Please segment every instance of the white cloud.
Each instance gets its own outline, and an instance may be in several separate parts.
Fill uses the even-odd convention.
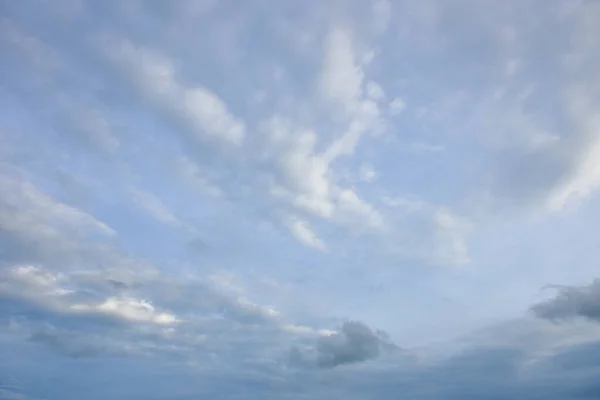
[[[349,31],[337,28],[330,31],[325,39],[323,63],[319,83],[319,93],[334,110],[340,111],[346,121],[342,125],[343,133],[326,146],[322,152],[318,151],[318,137],[316,131],[295,126],[292,122],[281,117],[275,117],[264,123],[262,129],[268,140],[268,151],[262,156],[276,159],[276,163],[280,173],[279,180],[271,184],[271,194],[282,199],[288,199],[295,208],[322,218],[353,226],[380,227],[381,218],[377,210],[359,198],[354,190],[342,187],[337,183],[332,165],[336,160],[353,155],[362,135],[376,130],[380,116],[377,101],[383,97],[383,91],[376,82],[371,82],[364,88],[364,71],[359,63]],[[296,228],[296,236],[304,242],[322,247],[305,232],[300,235],[301,228]],[[369,93],[376,98],[372,101],[366,97]]]
[[[378,229],[383,228],[384,224],[383,218],[380,212],[371,205],[361,200],[353,189],[343,189],[339,195],[339,213],[342,218],[350,220],[357,217],[362,221],[366,222],[368,227]]]
[[[43,268],[29,265],[18,265],[8,269],[8,274],[3,277],[8,282],[0,286],[0,293],[13,299],[23,299],[50,311],[65,314],[103,314],[126,320],[130,322],[144,322],[165,325],[176,323],[177,319],[174,315],[163,312],[158,312],[149,302],[130,298],[122,298],[110,297],[96,304],[90,304],[80,303],[81,299],[86,297],[85,290],[77,286],[76,276],[63,273],[55,273]]]
[[[563,209],[568,203],[588,197],[600,186],[600,141],[590,143],[588,148],[584,150],[584,153],[576,163],[574,171],[568,179],[564,183],[560,183],[552,190],[547,199],[547,206],[550,211],[557,211]]]
[[[273,307],[260,305],[256,304],[244,297],[238,297],[236,300],[237,305],[246,313],[250,316],[257,316],[261,318],[268,319],[275,319],[279,317],[281,313]]]
[[[129,189],[133,202],[144,211],[159,222],[176,228],[182,227],[184,224],[164,205],[160,199],[153,194],[136,187],[131,186]]]
[[[158,222],[175,229],[181,230],[190,235],[197,236],[199,232],[197,228],[191,224],[184,221],[173,213],[156,195],[141,188],[130,185],[127,190],[132,202],[142,211]],[[195,184],[199,185],[205,192],[211,195],[218,195],[219,193],[216,189],[201,177],[191,164],[186,164],[180,166],[185,169],[182,173],[187,175],[186,178],[190,180]]]
[[[434,214],[435,234],[437,242],[434,250],[435,254],[434,259],[444,265],[450,264],[459,265],[464,265],[470,263],[470,258],[466,239],[472,228],[471,224],[446,210],[442,209],[438,209]]]
[[[135,84],[142,95],[148,98],[159,108],[170,116],[187,124],[191,127],[191,137],[202,140],[206,138],[237,146],[241,145],[245,136],[245,126],[243,122],[231,114],[222,100],[206,88],[198,86],[189,86],[177,79],[175,68],[171,61],[155,52],[142,48],[136,48],[130,43],[124,40],[111,38],[103,40],[103,49],[107,55]]]
[[[480,347],[469,345],[446,358],[392,356],[384,336],[360,323],[347,323],[337,331],[328,331],[335,316],[360,314],[393,328],[398,336],[410,336],[425,319],[443,327],[457,309],[437,302],[432,293],[461,292],[461,319],[470,320],[476,306],[487,312],[498,287],[510,287],[511,273],[523,266],[518,285],[535,286],[535,275],[554,274],[544,261],[539,269],[518,250],[502,252],[531,232],[526,247],[559,242],[561,228],[591,219],[594,205],[563,225],[550,218],[523,225],[522,214],[508,218],[499,226],[482,216],[472,242],[473,191],[493,192],[491,197],[558,210],[594,194],[598,187],[598,93],[592,78],[597,69],[598,15],[588,3],[553,0],[542,8],[509,3],[480,5],[476,0],[403,2],[379,0],[302,8],[301,2],[273,2],[268,6],[224,2],[187,0],[175,3],[109,2],[99,12],[84,0],[68,17],[48,2],[38,2],[34,12],[22,2],[9,2],[0,25],[2,59],[0,136],[11,130],[3,162],[18,164],[20,171],[0,176],[0,354],[0,377],[19,372],[49,399],[66,397],[49,381],[69,376],[82,390],[101,398],[120,398],[116,386],[129,398],[146,398],[168,393],[171,398],[389,398],[401,393],[408,398],[514,398],[593,397],[597,388],[597,348],[572,348],[583,335],[591,346],[599,338],[565,320],[559,329],[542,320],[536,329],[515,328],[517,333],[496,332]],[[571,288],[544,305],[545,315],[579,316],[596,321],[595,288]],[[203,251],[191,255],[168,226],[190,230],[191,225],[212,241]],[[590,256],[578,246],[552,246],[546,260],[577,258],[575,277],[584,274]],[[55,176],[57,162],[61,171],[74,171],[85,188],[85,200],[73,202]],[[65,357],[98,357],[93,374],[81,374],[60,356],[39,352],[42,345]],[[287,359],[291,343],[313,364],[336,368],[296,369]],[[559,99],[565,81],[587,89],[566,108]],[[140,221],[131,214],[131,203],[162,224],[141,225],[149,232],[132,232]],[[489,189],[496,167],[512,171],[498,192]],[[73,144],[80,137],[105,153],[96,158]],[[469,271],[421,268],[422,264],[461,265],[472,260]],[[277,229],[262,229],[274,223],[282,225],[299,243],[280,240]],[[111,38],[100,46],[87,45],[107,29]],[[283,282],[277,290],[256,282],[264,277]],[[379,141],[383,129],[398,138],[395,143]],[[400,315],[384,305],[410,303]],[[404,117],[407,98],[416,111]],[[585,27],[580,35],[573,35],[571,25]],[[489,145],[497,133],[501,146]],[[593,230],[574,237],[594,237]],[[302,245],[322,250],[303,252]],[[130,358],[116,364],[113,356]],[[456,350],[445,342],[443,351]]]
[[[222,190],[208,177],[203,172],[199,166],[187,157],[182,156],[175,160],[175,169],[178,175],[180,175],[186,183],[189,183],[203,192],[214,197],[219,197],[223,196]]]
[[[316,153],[317,136],[313,131],[298,129],[296,132],[290,123],[280,118],[273,118],[263,125],[263,130],[269,139],[271,147],[277,156],[277,166],[280,173],[280,181],[271,187],[271,193],[278,198],[288,199],[295,208],[327,220],[332,220],[342,224],[374,226],[380,226],[380,217],[377,211],[370,205],[361,200],[353,190],[340,187],[333,179],[334,175],[331,169],[331,162],[342,155],[350,153],[356,144],[352,135],[361,131],[359,127],[335,141],[322,154]]]
[[[326,247],[323,241],[317,237],[317,235],[311,230],[310,226],[307,221],[302,220],[296,217],[292,217],[288,222],[288,227],[293,235],[297,239],[302,243],[308,246],[313,247],[320,250],[325,250]]]
[[[390,236],[397,239],[392,244],[390,251],[403,254],[408,253],[413,257],[425,260],[435,265],[446,266],[462,266],[471,262],[468,245],[468,239],[473,230],[474,226],[467,218],[457,215],[446,207],[433,204],[421,200],[398,196],[384,196],[381,201],[392,210],[386,214],[391,221],[388,225],[393,226],[395,229]],[[407,229],[419,229],[423,235],[418,241],[412,242],[410,237],[404,232],[404,228],[397,220],[407,225]],[[405,244],[398,238],[404,238],[409,244]]]
[[[187,90],[184,95],[184,103],[190,120],[207,134],[213,136],[227,140],[237,145],[241,144],[245,135],[245,129],[242,123],[230,115],[224,103],[216,96],[212,93],[204,89],[195,89],[191,90]]]
[[[0,176],[0,190],[3,194],[0,203],[0,223],[2,227],[1,238],[11,244],[3,249],[3,261],[15,261],[27,263],[32,263],[51,260],[58,263],[63,262],[62,267],[67,268],[75,264],[88,253],[88,249],[79,243],[85,241],[87,237],[97,237],[101,241],[112,240],[117,236],[115,231],[106,224],[87,213],[58,201],[47,194],[39,190],[28,181],[13,179],[6,176]],[[65,253],[70,253],[70,257],[64,257]]]
[[[514,58],[507,61],[505,67],[505,72],[508,76],[512,76],[516,74],[519,70],[521,66],[521,61],[518,59],[514,59]]]
[[[429,209],[429,205],[422,201],[410,199],[402,197],[394,197],[384,196],[382,199],[383,203],[391,207],[398,207],[408,212],[412,212],[425,211]]]
[[[71,309],[77,312],[97,313],[110,315],[127,321],[152,323],[160,325],[172,325],[178,321],[175,315],[165,312],[159,312],[147,301],[130,298],[120,298],[110,297],[103,302],[95,305],[81,304],[75,304],[71,305]]]
[[[275,162],[280,174],[280,181],[272,185],[271,192],[277,196],[290,197],[291,202],[300,208],[325,218],[331,217],[334,206],[330,198],[332,189],[329,167],[328,163],[316,153],[317,136],[312,130],[294,130],[289,122],[279,118],[272,118],[264,124],[264,131],[268,138],[272,152],[269,156],[276,158]]]
[[[83,330],[87,324],[94,323],[89,316],[104,316],[121,320],[132,328],[140,324],[166,326],[185,321],[186,329],[194,329],[203,323],[202,318],[221,313],[229,323],[258,324],[276,326],[288,323],[274,307],[262,305],[250,300],[243,289],[234,291],[230,282],[225,289],[224,275],[213,275],[201,280],[178,276],[174,277],[161,273],[150,264],[122,253],[119,249],[102,241],[102,237],[86,238],[80,235],[82,228],[94,228],[105,232],[106,226],[79,210],[56,202],[52,197],[39,191],[29,183],[23,182],[19,185],[12,181],[15,186],[7,186],[13,189],[23,189],[24,193],[14,190],[5,199],[14,206],[11,213],[2,214],[3,224],[7,228],[0,239],[15,246],[12,253],[6,253],[0,272],[0,295],[11,304],[40,309],[42,317],[59,315],[83,318],[73,326]],[[176,312],[167,311],[171,306],[193,316],[179,317]],[[79,229],[73,235],[65,228],[70,224]],[[158,213],[154,206],[149,209],[163,219],[163,212]],[[176,340],[187,340],[185,335],[177,333]],[[209,320],[210,324],[219,324],[220,319]],[[37,261],[36,265],[26,263],[30,258]],[[31,248],[45,250],[31,252]],[[33,237],[36,243],[29,244]]]
[[[373,181],[377,176],[377,173],[372,165],[366,163],[362,163],[359,169],[359,177],[362,181],[369,182]]]
[[[8,207],[21,210],[20,214],[9,213],[6,206],[0,215],[4,229],[13,229],[17,230],[30,229],[29,234],[34,234],[33,229],[40,235],[52,235],[55,228],[49,226],[56,222],[66,225],[65,228],[75,231],[82,229],[89,229],[107,235],[113,235],[117,233],[104,223],[96,219],[91,215],[57,201],[39,190],[30,183],[26,181],[11,179],[5,176],[0,176],[0,188],[3,194],[2,202]]]
[[[533,113],[524,112],[525,100],[518,100],[519,108],[507,114],[503,123],[509,133],[504,135],[506,146],[516,147],[514,158],[509,158],[503,172],[504,186],[497,190],[502,191],[501,197],[513,199],[545,212],[558,212],[571,205],[577,204],[591,196],[600,185],[599,165],[596,161],[600,152],[600,143],[597,139],[597,133],[600,128],[600,119],[595,107],[599,102],[595,92],[597,84],[590,83],[587,87],[575,84],[564,89],[556,97],[556,101],[563,105],[560,116],[565,122],[561,129],[548,130],[545,119]]]
[[[406,107],[406,103],[404,99],[400,97],[397,97],[390,102],[389,107],[389,113],[393,116],[399,115],[400,114],[404,111]]]
[[[240,296],[245,294],[245,290],[235,275],[229,272],[225,271],[219,271],[209,276],[210,281],[215,284],[218,289],[235,295]]]
[[[307,337],[311,337],[328,336],[336,334],[337,332],[333,330],[323,329],[318,330],[308,326],[287,324],[287,325],[282,326],[282,329],[287,332],[297,335],[305,336]]]
[[[333,141],[326,150],[324,154],[325,159],[330,163],[339,157],[352,155],[354,153],[359,141],[363,134],[375,130],[379,121],[380,114],[378,106],[374,101],[368,100],[361,100],[357,105],[348,124],[347,130],[340,137]]]
[[[388,28],[392,17],[392,2],[389,0],[375,0],[373,4],[373,8],[375,31],[380,34],[385,32]]]
[[[326,99],[342,109],[345,113],[350,113],[354,112],[363,93],[362,82],[363,84],[364,73],[357,62],[350,33],[342,28],[336,28],[331,31],[325,39],[324,48],[325,53],[319,87],[321,95]]]
[[[0,292],[6,295],[19,296],[23,296],[32,300],[40,300],[48,306],[56,305],[56,300],[60,301],[65,296],[73,292],[63,286],[65,282],[64,276],[59,273],[54,273],[32,265],[17,265],[5,271],[3,279],[4,283],[0,285]]]
[[[363,66],[367,66],[372,63],[376,56],[376,55],[375,51],[371,50],[367,51],[361,58],[361,63]]]
[[[384,99],[385,97],[385,93],[380,85],[375,82],[368,82],[366,86],[366,90],[367,96],[371,99],[375,101],[380,101]]]

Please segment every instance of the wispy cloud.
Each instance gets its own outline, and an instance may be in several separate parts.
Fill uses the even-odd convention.
[[[270,4],[197,1],[166,3],[76,0],[56,2],[11,2],[3,5],[0,30],[0,298],[0,397],[68,399],[63,381],[94,398],[276,397],[281,398],[388,398],[400,393],[411,398],[562,398],[597,398],[597,282],[596,249],[594,219],[597,213],[600,82],[600,8],[592,2],[560,0],[486,3],[470,0],[410,2],[382,0],[305,4],[295,0]],[[540,300],[540,289],[550,281],[562,284],[554,297]],[[4,376],[15,376],[19,384],[5,383]]]

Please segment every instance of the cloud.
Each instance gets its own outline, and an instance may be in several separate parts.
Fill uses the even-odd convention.
[[[434,216],[434,220],[436,236],[439,245],[435,247],[436,259],[443,264],[449,263],[459,265],[469,264],[470,259],[466,242],[466,238],[471,230],[471,224],[444,209],[440,209],[435,212]]]
[[[368,82],[366,85],[366,91],[367,97],[375,101],[380,101],[384,99],[385,98],[385,94],[381,86],[375,82]]]
[[[363,134],[376,128],[379,112],[376,102],[366,99],[363,86],[363,71],[356,59],[349,32],[341,29],[334,29],[327,34],[324,50],[324,56],[319,85],[319,93],[335,112],[339,112],[343,120],[348,120],[341,127],[346,131],[333,140],[321,153],[317,151],[318,139],[317,133],[313,130],[296,127],[290,120],[280,117],[274,117],[264,122],[262,128],[268,141],[269,149],[265,156],[271,157],[275,156],[275,165],[279,173],[279,182],[272,186],[271,193],[276,197],[287,200],[296,208],[324,219],[331,220],[346,226],[356,227],[379,228],[382,224],[382,218],[374,207],[360,199],[354,190],[341,187],[334,179],[335,174],[332,165],[336,160],[353,154],[360,138]],[[377,87],[375,83],[370,83],[371,93]]]
[[[397,97],[390,102],[389,107],[389,111],[391,115],[395,116],[400,114],[404,111],[406,107],[406,103],[404,99]]]
[[[364,193],[348,185],[339,173],[345,164],[360,162],[363,137],[375,138],[385,127],[385,117],[380,110],[385,99],[384,86],[372,77],[364,58],[375,60],[374,48],[360,26],[344,19],[311,33],[322,38],[322,46],[316,46],[306,55],[314,61],[309,92],[295,98],[279,91],[297,92],[286,80],[279,80],[280,89],[270,88],[283,104],[294,105],[249,113],[242,100],[246,86],[237,84],[239,93],[234,93],[222,80],[202,78],[223,66],[215,65],[195,71],[188,68],[191,57],[185,49],[190,44],[185,32],[192,28],[184,7],[174,6],[160,12],[156,7],[139,6],[139,17],[151,19],[171,32],[167,38],[146,41],[119,25],[90,24],[90,28],[67,49],[53,45],[53,38],[44,39],[48,48],[62,49],[55,54],[61,62],[49,75],[55,80],[72,70],[80,76],[87,99],[100,99],[104,84],[114,100],[134,99],[140,117],[153,119],[149,126],[157,127],[151,138],[136,131],[113,128],[139,124],[126,107],[118,108],[112,102],[89,103],[97,118],[84,118],[85,122],[105,120],[104,131],[112,133],[119,146],[112,146],[112,153],[129,154],[131,148],[152,148],[138,163],[149,163],[145,158],[158,157],[166,161],[181,181],[198,188],[205,194],[221,197],[223,201],[270,219],[273,223],[289,228],[287,220],[296,216],[305,220],[315,217],[326,224],[332,223],[344,229],[335,232],[353,235],[383,230],[385,218]],[[140,207],[166,223],[175,226],[180,218],[157,203],[160,194],[141,196],[140,186],[134,199]],[[381,1],[368,5],[379,34],[385,33],[392,10],[389,2]],[[249,63],[245,73],[253,77],[258,71],[291,70],[284,60],[273,65],[257,57],[255,62]],[[229,35],[237,37],[249,27],[243,23],[234,33],[224,28],[214,37],[207,38],[207,47],[233,40]],[[133,24],[139,23],[128,8],[111,5],[107,9]],[[82,57],[65,58],[65,54],[74,54],[91,49],[98,62],[89,65]],[[130,159],[122,163],[126,173],[118,172],[117,177],[124,180],[136,173]],[[83,5],[79,18],[91,18],[88,8]],[[308,119],[299,116],[292,109],[305,109]],[[167,138],[174,134],[182,141],[176,145]],[[204,17],[216,10],[209,6],[200,15]],[[184,154],[172,150],[182,144]],[[67,95],[70,104],[80,104]],[[274,131],[261,136],[257,131]],[[171,18],[183,18],[179,25]],[[232,48],[240,57],[242,49]],[[329,243],[329,238],[323,237],[320,241]],[[300,237],[290,229],[292,237]]]
[[[577,287],[575,286],[557,286],[558,293],[554,298],[538,304],[531,308],[534,314],[541,318],[553,320],[561,320],[579,317],[585,318],[596,321],[600,321],[600,280],[596,280],[589,285]]]
[[[178,172],[178,175],[182,177],[186,183],[188,183],[195,187],[199,188],[203,192],[215,197],[223,196],[222,190],[207,176],[197,164],[185,156],[182,156],[175,161],[175,168]]]
[[[320,250],[325,250],[326,247],[322,240],[318,238],[314,232],[311,229],[309,225],[306,221],[296,218],[292,218],[289,223],[289,228],[293,235],[301,242],[308,246],[316,248]]]
[[[38,332],[31,335],[29,339],[31,342],[49,347],[61,354],[63,354],[69,357],[77,358],[84,357],[93,357],[101,354],[106,355],[106,350],[96,348],[87,343],[78,343],[75,338],[67,336],[60,336],[42,332]]]
[[[392,16],[392,5],[391,1],[387,0],[376,0],[373,5],[374,23],[376,32],[381,34],[387,30],[391,20]]]
[[[53,274],[41,268],[17,267],[2,276],[0,291],[4,310],[8,312],[8,330],[16,342],[26,338],[69,357],[89,357],[102,358],[114,356],[141,357],[152,355],[169,358],[174,356],[191,360],[201,354],[219,350],[224,358],[244,344],[235,339],[241,334],[248,342],[256,342],[257,352],[269,342],[273,344],[288,336],[303,336],[305,332],[289,331],[289,320],[272,306],[262,305],[249,300],[243,287],[232,291],[229,284],[224,286],[221,279],[174,279],[158,275],[156,279],[135,285],[115,284],[99,275],[100,282],[80,273]],[[5,332],[5,327],[0,319],[0,332]],[[152,302],[142,299],[152,297]]]
[[[600,77],[594,70],[600,63],[600,58],[590,49],[598,44],[596,22],[600,19],[599,7],[590,3],[582,3],[572,8],[566,7],[564,2],[556,1],[550,8],[555,15],[546,17],[560,24],[562,33],[578,38],[568,44],[556,41],[548,58],[541,57],[536,49],[547,31],[527,32],[514,23],[499,30],[502,41],[510,50],[506,62],[511,76],[488,95],[481,96],[481,102],[469,124],[474,133],[483,129],[488,133],[482,142],[497,163],[495,181],[492,187],[493,196],[502,207],[513,207],[548,213],[560,212],[591,197],[598,187],[596,159],[597,145],[599,89]],[[554,104],[556,113],[547,113],[544,104]],[[562,58],[563,51],[569,54],[572,64]],[[539,86],[542,81],[555,83],[548,87]],[[543,75],[535,79],[535,74],[543,71]],[[510,14],[516,12],[510,7],[506,12]],[[550,78],[561,76],[560,81]]]
[[[121,145],[119,140],[113,132],[114,129],[109,122],[101,109],[92,106],[86,107],[63,95],[57,102],[60,117],[58,118],[57,123],[59,128],[65,127],[74,134],[75,138],[79,140],[79,136],[83,136],[84,141],[93,148],[98,149],[108,154],[115,154]]]
[[[337,28],[330,31],[325,39],[323,68],[319,86],[322,96],[327,100],[340,107],[345,112],[350,113],[354,111],[362,95],[362,85],[364,77],[364,73],[358,63],[355,56],[351,37],[349,32],[341,28]]]
[[[80,312],[97,313],[109,315],[128,321],[135,322],[148,322],[160,325],[170,325],[178,322],[176,316],[165,312],[159,312],[147,301],[130,298],[120,298],[110,297],[101,303],[96,305],[79,304],[75,304],[70,307],[75,311]]]
[[[595,312],[595,285],[563,288],[555,298],[534,307],[535,316],[459,340],[418,347],[433,337],[449,338],[457,325],[476,326],[520,309],[531,288],[577,258],[576,277],[588,274],[592,259],[582,240],[570,247],[565,235],[593,239],[594,201],[572,213],[548,216],[594,196],[597,191],[598,9],[592,3],[551,0],[541,8],[535,2],[482,4],[475,0],[351,1],[305,7],[298,0],[265,4],[183,0],[176,3],[76,1],[62,4],[7,2],[0,23],[2,137],[0,189],[0,390],[27,393],[32,398],[69,399],[62,381],[95,398],[279,398],[283,399],[438,398],[568,398],[597,395],[598,318]],[[501,212],[512,208],[546,211],[534,222]],[[391,338],[355,320],[331,331],[341,318],[367,319],[391,332]],[[2,385],[5,375],[21,378],[27,391]],[[201,251],[189,252],[189,241],[203,242]],[[428,268],[468,264],[470,269]],[[517,290],[509,302],[501,288]]]
[[[345,151],[346,142],[344,136],[335,141],[322,154],[316,153],[317,137],[316,132],[309,130],[295,129],[290,122],[281,118],[272,118],[263,125],[263,129],[270,143],[273,152],[278,151],[280,155],[275,159],[275,165],[279,180],[271,186],[271,194],[276,198],[286,201],[294,208],[319,218],[333,221],[343,226],[379,228],[382,223],[382,218],[374,207],[360,199],[354,190],[339,186],[333,179],[333,172],[330,166],[331,162]]]
[[[573,130],[579,138],[571,142],[564,140],[560,144],[567,149],[567,161],[564,174],[551,190],[547,199],[547,207],[552,211],[558,211],[562,209],[569,203],[587,198],[600,186],[600,177],[597,159],[600,154],[600,142],[597,138],[597,133],[600,129],[600,114],[595,110],[600,101],[600,76],[597,83],[598,88],[586,91],[576,89],[571,95],[568,107],[572,110]],[[557,157],[565,157],[561,150],[556,148]]]
[[[235,337],[244,330],[248,339],[254,336],[257,343],[299,333],[288,332],[284,327],[290,325],[286,317],[274,307],[256,302],[238,281],[236,290],[216,275],[203,276],[197,272],[186,276],[166,274],[148,262],[123,253],[115,244],[105,240],[116,236],[112,228],[83,211],[60,202],[26,182],[10,183],[12,191],[3,197],[4,203],[2,243],[12,243],[10,253],[3,256],[0,268],[0,296],[7,316],[18,315],[29,328],[17,335],[31,337],[35,343],[43,344],[71,357],[102,357],[113,354],[185,354],[185,350],[199,345],[220,347],[227,351],[236,344]],[[219,333],[215,340],[205,340],[201,332]],[[39,333],[39,323],[52,331]],[[114,343],[109,345],[99,338],[103,336]],[[62,326],[69,326],[68,332],[63,334]],[[118,333],[113,329],[120,325]]]
[[[0,204],[0,222],[3,228],[0,236],[6,245],[3,256],[2,262],[14,262],[35,263],[41,261],[49,263],[63,263],[62,267],[66,268],[79,260],[96,252],[98,248],[94,248],[86,243],[86,238],[96,238],[98,243],[105,243],[114,239],[117,235],[115,231],[105,223],[98,220],[88,213],[61,202],[39,190],[31,183],[25,180],[12,179],[5,175],[0,178],[0,185],[3,195]]]
[[[355,321],[346,321],[341,327],[339,331],[319,336],[316,340],[314,348],[304,349],[304,353],[299,347],[293,347],[291,351],[292,361],[301,365],[314,365],[324,368],[330,368],[341,365],[358,363],[377,358],[384,352],[389,352],[393,351],[397,348],[383,332],[378,331],[374,332],[368,326],[361,322]],[[314,355],[309,351],[314,351]]]
[[[197,234],[197,230],[192,226],[182,221],[154,194],[133,186],[128,189],[132,201],[138,207],[157,221],[173,228],[182,229],[193,235],[193,234]],[[211,190],[208,187],[207,190]]]
[[[599,181],[596,172],[596,156],[598,152],[598,142],[596,136],[598,129],[598,117],[594,107],[599,99],[588,90],[573,90],[566,88],[560,101],[566,111],[563,116],[567,123],[564,131],[559,134],[548,133],[543,126],[528,126],[531,122],[520,123],[522,133],[527,129],[530,133],[532,150],[523,151],[511,160],[514,164],[508,171],[510,175],[506,176],[500,189],[511,195],[513,199],[521,199],[541,206],[547,212],[560,212],[570,205],[575,205],[590,197],[597,189]]]
[[[344,223],[348,223],[347,210],[359,217],[362,212],[367,222],[376,211],[364,214],[361,208],[370,207],[366,204],[339,212],[350,190],[339,187],[333,179],[334,174],[332,163],[344,156],[349,156],[353,154],[360,138],[364,133],[374,129],[379,113],[376,103],[364,97],[364,72],[358,62],[350,31],[340,28],[333,28],[326,36],[323,51],[323,58],[318,87],[318,92],[324,102],[346,122],[340,126],[345,132],[333,140],[322,153],[317,152],[318,137],[314,130],[294,126],[293,122],[285,118],[275,116],[263,124],[263,130],[267,136],[272,151],[279,149],[279,160],[276,165],[280,172],[281,182],[271,191],[280,197],[288,197],[294,206],[322,218],[332,219]],[[362,200],[355,198],[352,202],[364,204]],[[371,82],[372,92],[376,84]]]
[[[468,240],[474,228],[474,223],[468,219],[455,213],[446,207],[433,204],[420,200],[398,196],[384,196],[381,202],[390,209],[388,216],[393,221],[409,221],[410,229],[416,229],[428,232],[428,241],[410,242],[405,244],[394,242],[390,243],[388,248],[392,253],[397,252],[401,254],[408,253],[413,257],[427,260],[434,265],[447,266],[463,266],[471,262],[468,245]],[[411,237],[398,227],[394,237],[403,237],[408,241]]]
[[[118,38],[109,37],[101,39],[100,43],[107,56],[134,84],[140,95],[152,102],[161,112],[190,128],[191,139],[202,141],[206,140],[240,146],[245,136],[245,127],[243,121],[232,115],[220,98],[204,87],[187,85],[177,80],[175,67],[169,59],[153,51],[143,48],[137,48],[129,42]]]
[[[100,285],[95,286],[96,294],[92,295],[88,290],[93,289],[82,286],[85,281],[77,280],[77,276],[69,273],[55,273],[46,269],[29,265],[20,265],[4,270],[3,278],[5,283],[0,286],[0,294],[9,301],[23,301],[51,313],[69,314],[75,316],[86,316],[93,315],[106,316],[129,322],[150,323],[160,325],[169,325],[178,322],[174,315],[156,310],[149,302],[128,297],[118,297],[110,296],[102,300],[98,299]],[[106,292],[119,292],[127,287],[122,283],[115,286],[112,279],[107,279]]]
[[[378,357],[380,353],[383,342],[382,338],[363,323],[355,321],[350,321],[343,324],[340,332],[325,336],[319,337],[317,344],[318,357],[317,362],[320,366],[327,367],[333,367],[339,365],[364,361]]]
[[[5,230],[21,231],[29,228],[28,234],[36,234],[32,232],[37,228],[40,235],[46,234],[51,235],[51,229],[49,225],[53,223],[61,223],[66,231],[71,233],[81,229],[86,229],[110,236],[117,233],[108,226],[91,215],[57,201],[40,191],[29,182],[17,179],[12,179],[7,176],[2,176],[0,182],[0,188],[4,194],[2,202],[3,207],[2,211],[3,225]],[[13,210],[12,216],[8,210]],[[18,210],[18,215],[13,213]],[[22,226],[16,226],[18,222]]]
[[[454,398],[479,398],[492,395],[498,399],[527,398],[533,396],[548,398],[578,398],[583,395],[592,398],[597,388],[594,378],[598,365],[598,332],[585,339],[583,332],[594,333],[591,329],[572,328],[567,326],[557,327],[544,321],[521,319],[493,326],[475,335],[464,337],[457,342],[447,342],[436,351],[432,349],[411,349],[387,353],[387,357],[369,358],[369,362],[350,362],[342,368],[307,368],[297,377],[288,377],[287,386],[294,395],[306,394],[318,398],[361,398],[368,395],[384,398],[392,398],[400,392],[405,396],[417,399]],[[354,355],[373,355],[375,350],[367,344],[361,351],[353,351],[333,340],[324,347],[327,355],[342,354],[344,361]],[[292,353],[292,361],[306,360],[306,348],[298,347]],[[357,335],[370,344],[374,343],[366,338],[372,335]],[[343,347],[344,351],[330,350]],[[299,388],[308,387],[305,393]]]
[[[377,173],[372,165],[366,163],[362,163],[360,167],[359,172],[359,176],[362,181],[369,182],[373,180],[377,177]]]

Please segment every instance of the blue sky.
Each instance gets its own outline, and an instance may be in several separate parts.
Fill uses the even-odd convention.
[[[396,399],[399,392],[412,399],[489,398],[592,399],[600,394],[600,284],[597,264],[600,166],[600,5],[584,0],[515,1],[437,0],[407,1],[125,1],[3,1],[0,10],[0,399],[128,399],[187,399],[210,396],[226,399]]]

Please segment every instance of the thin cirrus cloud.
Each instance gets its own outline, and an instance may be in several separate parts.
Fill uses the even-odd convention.
[[[400,393],[409,398],[598,398],[599,311],[594,218],[597,213],[598,167],[600,8],[591,2],[552,0],[542,7],[534,1],[483,4],[474,0],[378,1],[311,4],[284,2],[273,4],[191,1],[167,3],[103,1],[15,2],[4,4],[0,25],[0,142],[0,398],[30,399],[111,398],[394,398]],[[559,290],[548,297],[548,283]]]

